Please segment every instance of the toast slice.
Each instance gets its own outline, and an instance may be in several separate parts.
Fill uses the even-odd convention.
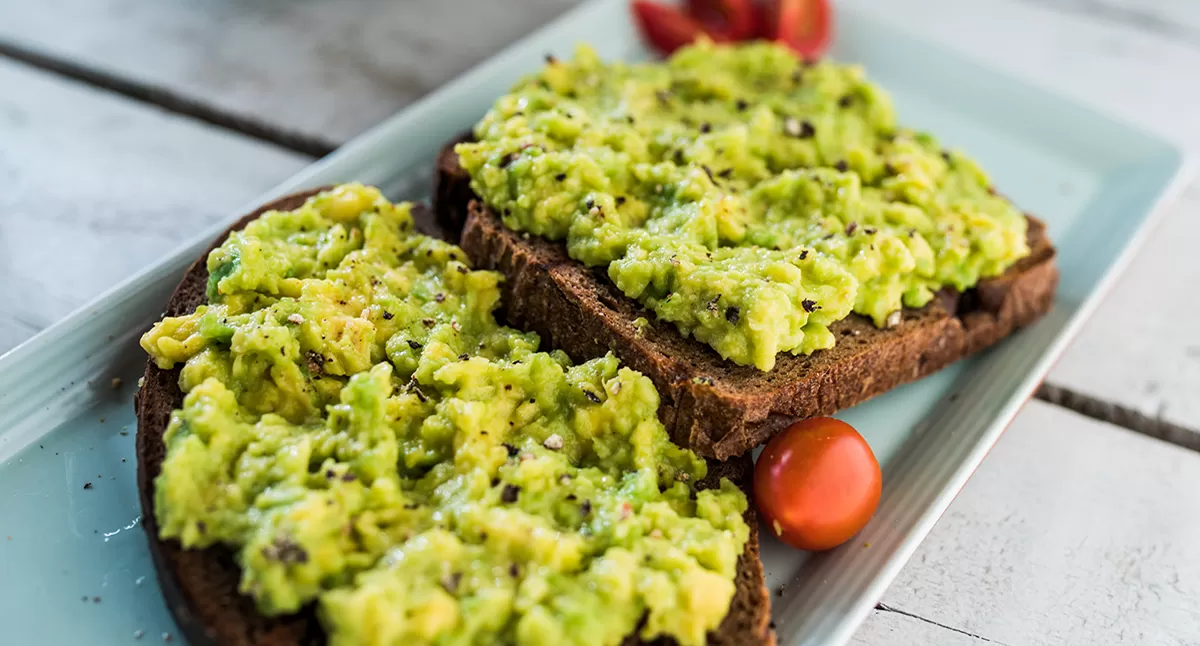
[[[271,618],[259,614],[250,598],[238,593],[240,571],[230,551],[223,549],[185,550],[176,540],[160,540],[154,505],[154,483],[166,454],[163,436],[173,410],[180,408],[184,397],[178,386],[179,368],[164,371],[148,360],[143,384],[134,398],[138,426],[136,445],[139,493],[150,550],[167,605],[191,646],[305,646],[325,644],[325,635],[311,606],[298,614]],[[735,594],[730,611],[717,630],[709,635],[708,644],[715,646],[775,644],[769,626],[770,599],[764,583],[763,570],[759,557],[758,524],[752,504],[745,515],[751,534],[738,563]],[[209,276],[205,264],[208,250],[190,268],[165,307],[165,316],[185,314],[206,302],[205,288]],[[700,486],[715,486],[723,476],[738,484],[750,497],[751,459],[747,456],[725,463],[710,461],[708,475]],[[221,244],[230,231],[238,230],[266,211],[295,209],[323,187],[283,198],[266,205],[238,221],[210,247],[209,251]],[[442,233],[428,209],[419,207],[412,210],[417,230],[434,236]],[[646,643],[632,634],[623,644],[631,646]],[[651,643],[660,646],[674,644],[672,639],[658,639]]]
[[[544,341],[580,361],[613,351],[623,363],[651,378],[663,399],[660,415],[675,442],[707,457],[723,460],[743,455],[797,419],[828,415],[925,376],[992,345],[1042,316],[1052,306],[1058,279],[1054,250],[1043,222],[1029,216],[1028,239],[1031,253],[1002,274],[962,293],[947,289],[923,309],[905,309],[899,326],[877,329],[867,318],[854,314],[830,327],[839,340],[835,347],[806,357],[781,353],[773,370],[765,372],[725,360],[708,345],[683,336],[673,324],[658,322],[654,314],[620,292],[601,269],[590,269],[569,257],[563,244],[510,231],[471,191],[468,177],[452,147],[465,136],[446,146],[437,157],[434,209],[443,228],[461,232],[460,244],[477,268],[498,270],[507,276],[503,300],[508,324],[538,332]],[[636,326],[638,317],[651,322],[650,326]]]

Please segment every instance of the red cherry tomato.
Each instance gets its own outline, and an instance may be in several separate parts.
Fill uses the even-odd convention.
[[[759,14],[754,0],[686,0],[686,7],[688,14],[709,28],[723,33],[733,40],[742,40],[751,38],[757,35],[759,28],[758,22]]]
[[[855,429],[840,420],[825,417],[803,420],[795,423],[769,441],[756,462],[753,484],[757,508],[770,531],[784,542],[803,550],[827,550],[850,539],[866,525],[877,507],[881,493],[881,469],[869,445]]]
[[[815,60],[824,55],[830,45],[832,34],[832,13],[828,0],[774,0],[775,8],[770,35],[773,39],[786,45],[799,55],[808,60]]]
[[[644,36],[654,48],[662,54],[667,55],[682,47],[691,43],[705,33],[715,42],[726,42],[730,40],[727,34],[712,28],[708,28],[696,19],[675,7],[645,0],[633,0],[632,9],[638,25]]]

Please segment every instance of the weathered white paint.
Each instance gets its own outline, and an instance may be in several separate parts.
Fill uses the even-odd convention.
[[[987,640],[896,612],[873,610],[849,643],[852,646],[990,646]]]
[[[299,169],[307,160],[287,152],[0,60],[0,199],[0,354],[162,255],[215,220]]]
[[[1200,643],[1200,506],[1195,495],[1200,489],[1200,454],[1035,401],[1024,409],[887,592],[883,604],[1007,645],[1096,644],[1164,645]]]
[[[7,2],[0,12],[0,38],[204,100],[223,109],[338,143],[374,124],[573,5],[575,0],[318,0],[299,2],[288,0],[195,2],[190,0],[40,0],[36,2]]]

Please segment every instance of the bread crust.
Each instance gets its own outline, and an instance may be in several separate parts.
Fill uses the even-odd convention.
[[[250,598],[238,593],[240,571],[230,551],[219,547],[187,551],[175,540],[160,540],[154,505],[154,481],[160,472],[165,453],[163,437],[172,412],[182,406],[183,394],[178,387],[179,368],[164,371],[148,360],[142,386],[136,394],[134,403],[138,424],[136,441],[137,481],[151,557],[169,610],[192,646],[317,646],[327,641],[311,605],[293,615],[271,618],[259,614]],[[773,634],[769,628],[770,599],[765,586],[759,553],[757,521],[752,503],[745,516],[752,534],[738,563],[737,588],[730,612],[708,640],[713,646],[739,644],[774,644]],[[241,229],[267,210],[292,210],[302,205],[307,198],[329,187],[320,187],[268,203],[236,222],[191,266],[165,307],[165,316],[185,315],[206,302],[207,269],[206,260],[209,252],[221,244],[231,232]],[[748,457],[726,463],[710,461],[708,474],[701,486],[715,486],[723,476],[738,484],[750,498],[752,460]],[[417,230],[444,238],[429,209],[419,206],[412,211]],[[625,641],[626,646],[644,643],[634,635]],[[651,643],[664,646],[675,642],[662,638]]]

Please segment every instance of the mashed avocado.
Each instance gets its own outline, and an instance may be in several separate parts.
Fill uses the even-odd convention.
[[[586,46],[570,61],[553,61],[500,98],[475,129],[476,141],[456,148],[475,190],[510,228],[566,242],[570,256],[592,266],[604,266],[617,288],[731,360],[769,370],[779,352],[808,353],[835,345],[828,326],[856,311],[883,327],[902,306],[921,307],[944,285],[961,290],[1002,272],[1027,252],[1024,215],[992,191],[989,179],[971,159],[942,149],[932,136],[898,127],[888,94],[867,80],[859,67],[828,62],[806,65],[783,47],[766,43],[719,45],[702,43],[681,50],[665,62],[640,64],[604,63]]]
[[[656,415],[659,398],[650,380],[607,357],[574,366],[564,354],[538,352],[538,336],[499,326],[493,318],[501,275],[469,269],[459,248],[414,232],[409,204],[390,205],[375,189],[349,184],[314,197],[294,212],[267,212],[208,255],[210,304],[184,316],[164,319],[142,338],[142,346],[165,370],[183,362],[179,382],[186,400],[172,416],[165,438],[167,454],[155,486],[155,509],[162,535],[193,549],[222,544],[232,548],[242,569],[241,588],[266,615],[292,613],[314,600],[333,645],[562,644],[613,645],[640,628],[643,638],[668,635],[685,644],[701,644],[729,609],[737,560],[748,538],[745,495],[726,480],[717,489],[696,490],[707,463],[670,442]]]

